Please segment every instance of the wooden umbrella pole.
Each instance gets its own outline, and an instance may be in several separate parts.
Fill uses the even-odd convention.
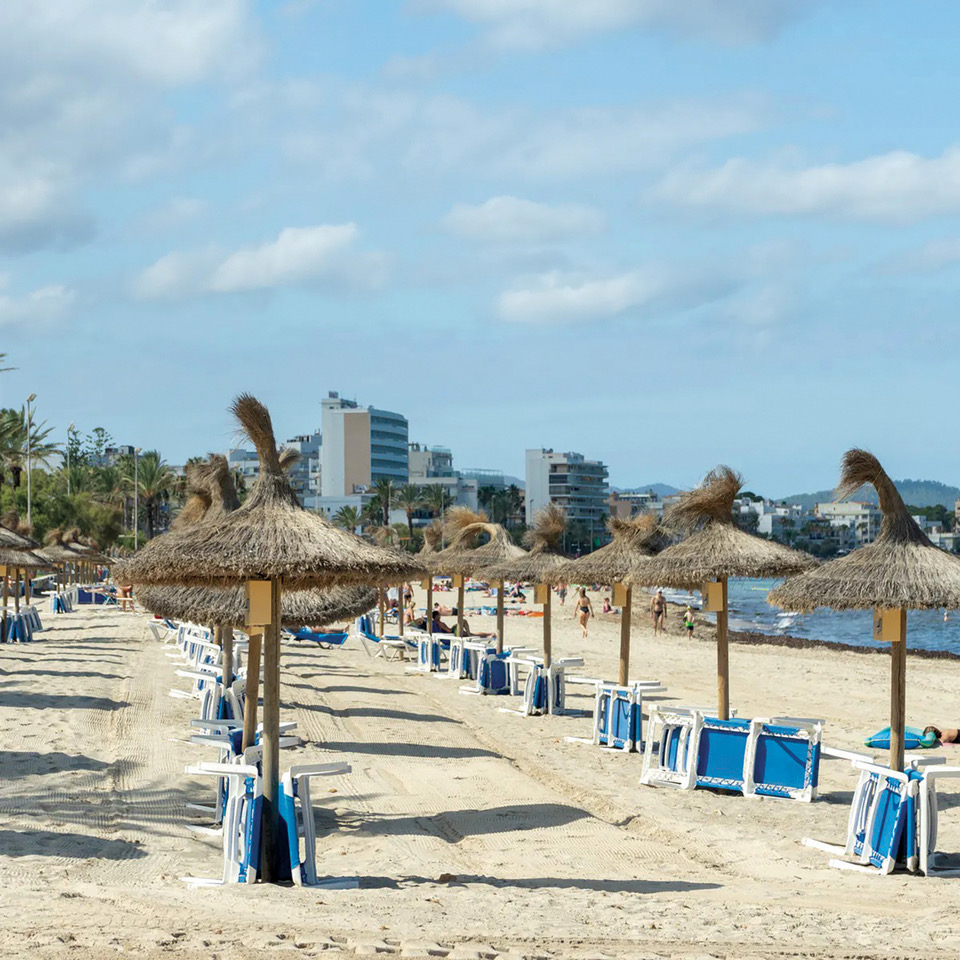
[[[425,620],[428,634],[432,637],[433,633],[433,575],[431,574],[428,578],[427,596],[426,605]]]
[[[552,590],[549,586],[545,586],[546,594],[543,606],[543,648],[544,670],[549,669],[552,662],[551,599]]]
[[[247,672],[245,690],[244,716],[242,746],[243,750],[254,744],[257,721],[261,659],[261,651],[263,635],[262,627],[250,627],[247,661]]]
[[[2,598],[2,628],[0,628],[0,642],[5,642],[7,638],[7,616],[9,589],[9,584],[7,568],[3,567]]]
[[[892,771],[903,772],[904,768],[906,667],[906,610],[900,610],[899,638],[891,644],[891,684],[890,767]]]
[[[378,589],[379,629],[379,636],[383,637],[385,633],[385,610],[384,587],[381,585]]]
[[[718,718],[722,720],[729,720],[729,667],[728,644],[728,582],[726,577],[720,579],[721,589],[721,609],[717,611],[717,654],[718,676]]]
[[[278,858],[280,839],[279,824],[279,748],[280,707],[279,700],[280,652],[280,604],[281,582],[279,578],[271,578],[271,623],[266,626],[264,633],[263,659],[264,663],[263,694],[262,770],[264,807],[262,825],[263,829],[262,858],[263,879],[267,882],[275,882],[278,878]]]
[[[32,595],[32,579],[29,570],[25,570],[24,579],[25,577],[25,600],[28,607],[31,605]]]
[[[619,668],[618,681],[621,686],[628,683],[629,668],[632,610],[632,588],[628,586],[625,589],[625,597],[622,609],[621,618]]]
[[[401,637],[404,635],[404,620],[405,614],[403,594],[404,592],[404,585],[402,582],[398,587],[398,632]]]
[[[456,634],[459,638],[463,636],[464,607],[465,601],[465,578],[462,574],[459,579],[457,613],[457,629]]]
[[[15,614],[19,614],[20,606],[20,568],[15,568],[14,599],[14,610]]]
[[[505,617],[504,594],[504,580],[499,580],[497,590],[497,627],[496,650],[499,655],[503,652],[504,640],[504,621]]]

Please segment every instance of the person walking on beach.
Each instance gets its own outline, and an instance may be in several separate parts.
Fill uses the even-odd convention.
[[[567,594],[567,585],[564,581],[557,584],[557,593],[560,601],[560,605],[563,606],[565,603],[565,598]]]
[[[650,607],[651,615],[653,622],[655,636],[662,635],[665,620],[666,608],[666,602],[663,596],[662,590],[658,589],[656,593],[651,600]]]
[[[586,593],[586,589],[581,586],[577,597],[575,615],[582,629],[582,639],[586,639],[588,635],[588,622],[593,613],[592,608],[592,604]]]
[[[688,604],[684,613],[684,626],[686,630],[688,639],[693,639],[695,624],[693,611],[692,607]]]

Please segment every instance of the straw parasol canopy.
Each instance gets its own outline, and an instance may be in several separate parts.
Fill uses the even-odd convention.
[[[127,577],[137,584],[200,586],[230,585],[250,580],[281,579],[286,590],[305,589],[314,586],[402,579],[423,572],[423,565],[412,557],[390,549],[373,546],[353,534],[338,528],[321,515],[303,510],[281,466],[268,410],[255,398],[245,393],[234,402],[233,411],[256,447],[260,460],[260,475],[249,497],[238,510],[203,525],[165,534],[149,542],[124,569]]]
[[[36,552],[29,550],[16,550],[5,547],[0,547],[0,566],[6,566],[23,569],[41,569],[50,567],[51,563]]]
[[[653,557],[634,575],[627,579],[628,585],[660,585],[702,590],[704,597],[704,609],[717,612],[717,633],[718,717],[729,720],[728,606],[727,582],[729,577],[762,578],[800,573],[818,564],[812,556],[743,531],[733,522],[733,503],[743,484],[742,477],[727,466],[721,465],[710,472],[700,486],[683,494],[664,513],[665,528],[686,532],[684,539]]]
[[[608,527],[613,539],[609,544],[576,560],[557,566],[552,575],[552,582],[568,581],[578,583],[622,584],[631,578],[640,576],[652,557],[669,544],[669,536],[653,514],[641,514],[627,519],[611,516],[608,521]],[[618,683],[625,686],[629,681],[630,648],[633,604],[632,587],[625,585],[623,601],[614,600],[621,605],[620,644]]]
[[[837,499],[848,497],[866,482],[873,485],[878,494],[883,518],[878,536],[874,542],[800,576],[791,578],[770,593],[768,600],[780,608],[804,613],[823,606],[838,610],[857,610],[877,608],[927,609],[960,607],[960,559],[935,546],[914,521],[895,486],[874,455],[854,448],[845,454]]]
[[[536,513],[533,524],[524,534],[524,543],[530,550],[506,561],[491,566],[485,572],[486,576],[501,582],[506,580],[531,582],[538,585],[549,583],[556,568],[566,561],[558,549],[566,526],[566,515],[562,508],[552,503]],[[551,590],[547,587],[543,604],[543,644],[544,668],[550,668],[552,658],[551,605]]]
[[[158,616],[198,623],[214,623],[222,626],[241,627],[246,625],[247,599],[244,588],[145,586],[138,591],[138,600],[149,610]],[[323,626],[360,615],[376,604],[377,591],[369,587],[334,587],[322,591],[316,588],[282,594],[280,607],[282,625],[288,627]],[[180,529],[225,516],[239,507],[239,500],[226,458],[219,454],[208,454],[207,461],[190,464],[187,469],[189,498],[177,518]],[[300,459],[297,451],[288,448],[280,452],[280,468],[287,470]]]
[[[650,558],[665,548],[671,539],[654,514],[648,513],[625,519],[613,516],[608,519],[607,526],[613,538],[609,544],[580,558],[557,567],[553,575],[553,582],[599,583],[609,585],[622,582],[633,576],[642,576]]]
[[[732,519],[733,502],[743,485],[743,478],[729,467],[720,465],[707,475],[702,485],[681,495],[665,512],[664,525],[667,529],[686,532],[684,539],[664,550],[641,569],[630,581],[635,585],[658,585],[697,589],[706,581],[732,577],[761,578],[784,576],[802,572],[816,565],[817,561],[810,555],[741,530]]]
[[[550,503],[536,514],[533,525],[524,533],[524,545],[528,547],[528,551],[489,568],[485,573],[494,579],[530,582],[537,584],[549,582],[557,568],[566,562],[566,558],[558,551],[566,525],[566,513],[556,504]]]
[[[861,449],[852,449],[845,454],[837,498],[849,497],[864,484],[871,484],[877,491],[883,516],[880,532],[874,542],[787,581],[768,595],[769,603],[793,611],[807,611],[826,606],[839,610],[875,609],[875,638],[891,642],[891,710],[890,767],[903,771],[904,761],[907,609],[960,608],[960,559],[934,546],[913,519],[893,483],[875,456]]]
[[[423,528],[423,542],[420,550],[419,555],[423,556],[437,553],[441,548],[443,537],[443,525],[439,519],[435,518],[432,522]]]
[[[213,623],[224,626],[241,627],[245,625],[247,612],[247,597],[243,586],[227,588],[165,587],[142,587],[138,593],[138,599],[146,608],[158,616],[198,623]],[[373,587],[335,587],[322,591],[315,589],[290,592],[282,595],[280,605],[282,626],[291,628],[324,626],[353,618],[367,612],[377,603],[377,591]]]
[[[51,563],[58,564],[78,562],[79,558],[76,551],[72,549],[65,543],[63,530],[57,528],[49,530],[44,540],[44,546],[36,552],[43,558]]]
[[[19,533],[5,524],[0,525],[0,548],[15,551],[36,549],[39,545],[37,542],[28,536]]]

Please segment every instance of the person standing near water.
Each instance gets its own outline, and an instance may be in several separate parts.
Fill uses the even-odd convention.
[[[588,622],[593,613],[592,608],[592,604],[586,593],[586,589],[582,586],[579,590],[576,602],[575,616],[579,623],[582,629],[582,639],[586,639],[588,635]]]
[[[687,605],[684,614],[684,625],[689,639],[693,639],[694,630],[695,626],[693,610],[691,606]]]
[[[655,635],[662,635],[665,620],[666,606],[666,602],[663,596],[662,590],[658,589],[656,593],[651,599],[650,608],[654,629]]]

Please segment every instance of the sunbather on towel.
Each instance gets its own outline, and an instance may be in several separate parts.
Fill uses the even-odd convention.
[[[941,729],[929,724],[924,730],[924,734],[933,733],[937,740],[944,744],[951,743],[956,743],[960,742],[960,730],[956,729]]]

